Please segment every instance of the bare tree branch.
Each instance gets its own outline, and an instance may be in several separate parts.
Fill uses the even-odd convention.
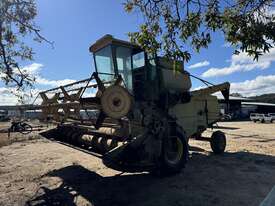
[[[40,29],[35,25],[34,20],[37,13],[36,9],[35,0],[1,0],[0,5],[0,73],[2,73],[2,80],[5,81],[6,85],[13,86],[15,85],[18,89],[23,89],[27,86],[32,86],[35,78],[20,68],[19,61],[29,60],[33,60],[33,53],[32,48],[28,46],[21,40],[27,35],[32,35],[35,41],[49,43],[53,48],[53,42],[49,41],[40,33]]]

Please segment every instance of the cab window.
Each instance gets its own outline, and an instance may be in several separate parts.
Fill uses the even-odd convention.
[[[99,77],[100,77],[102,81],[109,81],[113,79],[114,71],[113,59],[112,55],[112,51],[111,46],[108,46],[96,52],[95,53],[95,61],[98,74],[99,72]]]
[[[139,68],[145,66],[145,56],[144,52],[140,52],[136,54],[135,53],[132,57],[133,61],[133,69]]]
[[[127,88],[130,90],[132,90],[132,80],[131,63],[131,54],[132,50],[130,48],[122,47],[117,47],[116,50],[116,60],[118,72],[122,77],[125,83]]]

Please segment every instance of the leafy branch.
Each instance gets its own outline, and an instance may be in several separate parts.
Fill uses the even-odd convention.
[[[226,0],[126,0],[124,5],[127,12],[131,12],[135,10],[141,13],[145,18],[145,22],[140,27],[138,32],[129,33],[130,39],[144,48],[147,52],[152,53],[162,52],[169,58],[189,61],[191,57],[190,52],[190,47],[199,52],[201,48],[207,48],[212,40],[213,32],[221,31],[226,41],[236,48],[236,54],[240,51],[246,52],[256,60],[264,53],[268,52],[270,48],[274,45],[275,35],[275,16],[270,11],[275,8],[273,0],[234,0],[230,1]]]

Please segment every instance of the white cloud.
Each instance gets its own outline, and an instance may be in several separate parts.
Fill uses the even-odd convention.
[[[29,74],[32,79],[35,76],[39,75],[39,73],[41,69],[43,66],[42,64],[36,63],[32,63],[32,64],[25,66],[21,68],[21,72],[24,73]],[[14,73],[18,75],[19,74],[21,73],[16,69],[14,69]],[[2,78],[6,76],[4,73],[0,73],[0,78]]]
[[[24,92],[16,90],[16,88],[2,87],[0,87],[0,105],[15,105],[20,104],[22,103],[18,101],[18,96],[23,96],[24,98],[24,103],[27,104],[32,104],[34,100],[40,92],[41,92],[54,87],[57,87],[75,82],[76,80],[71,79],[67,79],[55,80],[44,78],[40,73],[43,68],[43,64],[34,63],[21,68],[23,72],[27,72],[31,75],[36,78],[36,81],[34,85],[36,89],[26,89]],[[95,96],[97,89],[93,88],[88,88],[83,95],[83,97],[88,97]],[[35,102],[35,104],[39,104],[43,101],[39,95]],[[49,94],[47,94],[49,98],[50,97],[54,94],[52,93]],[[91,80],[90,84],[94,84],[96,82]],[[81,86],[86,86],[86,83],[83,83],[83,85],[78,85]]]
[[[57,87],[63,85],[72,83],[76,81],[76,80],[71,79],[53,80],[47,79],[41,76],[40,72],[44,66],[43,64],[37,63],[32,63],[32,64],[22,67],[22,72],[30,74],[31,76],[36,78],[35,86],[40,86],[38,85],[44,86]],[[0,74],[0,78],[3,77],[3,74]],[[18,73],[20,72],[16,71],[14,72]]]
[[[193,64],[187,67],[190,69],[198,68],[201,67],[210,65],[210,62],[208,61],[204,61],[200,62]]]
[[[254,79],[250,80],[247,80],[243,82],[239,82],[231,83],[231,93],[237,92],[240,93],[245,96],[253,96],[268,93],[275,93],[275,75],[269,75],[265,76],[259,76]]]
[[[242,52],[238,55],[232,55],[231,60],[230,59],[231,64],[227,67],[219,68],[211,68],[203,73],[202,77],[206,78],[211,77],[224,76],[229,75],[236,72],[243,72],[250,71],[256,69],[267,69],[275,59],[275,48],[271,48],[269,53],[264,54],[260,56],[258,61],[253,61],[253,58],[247,55],[246,53]]]
[[[37,88],[41,88],[41,86],[48,88],[57,87],[74,82],[76,81],[72,79],[53,80],[42,77],[40,73],[43,68],[43,64],[35,63],[22,67],[22,71],[27,73],[36,78],[36,81],[34,85]],[[24,95],[25,99],[25,103],[32,103],[32,102],[38,93],[43,90],[35,89],[27,90],[24,92],[20,92],[15,89],[17,88],[0,87],[0,105],[15,105],[19,103],[18,101],[18,97],[15,95]],[[33,94],[33,98],[28,94]]]
[[[21,102],[19,102],[19,99],[17,95],[24,97],[24,103],[28,104],[32,103],[37,95],[42,90],[37,89],[33,89],[23,92],[24,91],[19,91],[15,88],[0,87],[0,105],[14,105],[21,104]],[[39,101],[41,102],[40,99]],[[31,95],[32,93],[32,97]]]
[[[11,92],[8,88],[0,87],[0,105],[14,105],[18,103],[18,101],[17,97],[13,94]]]
[[[75,80],[70,79],[54,80],[50,80],[45,78],[41,76],[40,72],[44,66],[43,64],[35,63],[32,64],[27,66],[26,66],[22,68],[23,71],[28,73],[35,77],[36,79],[35,85],[41,85],[45,86],[56,87],[67,84],[77,81]]]
[[[275,75],[269,75],[263,76],[261,75],[251,80],[246,80],[242,82],[234,82],[230,84],[230,93],[239,93],[244,96],[247,97],[260,95],[262,94],[275,93]],[[192,89],[195,90],[205,88],[205,86],[199,86],[199,87]],[[222,94],[219,92],[213,94],[220,97],[222,97]]]
[[[41,85],[49,86],[54,87],[60,87],[58,86],[69,84],[75,82],[76,80],[69,79],[57,80],[52,80],[46,79],[40,76],[36,76],[36,84]]]
[[[33,63],[31,64],[26,66],[22,68],[22,71],[26,72],[32,75],[34,75],[38,74],[41,70],[43,66],[43,64],[37,63]]]

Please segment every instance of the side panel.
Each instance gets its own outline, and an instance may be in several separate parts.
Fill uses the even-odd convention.
[[[169,114],[177,119],[177,124],[178,124],[183,128],[186,133],[188,137],[195,134],[196,133],[200,130],[206,128],[210,125],[217,121],[218,121],[220,112],[219,109],[218,101],[216,96],[206,95],[208,96],[198,96],[192,97],[191,101],[189,103],[183,104],[178,104],[173,107],[169,109]]]

